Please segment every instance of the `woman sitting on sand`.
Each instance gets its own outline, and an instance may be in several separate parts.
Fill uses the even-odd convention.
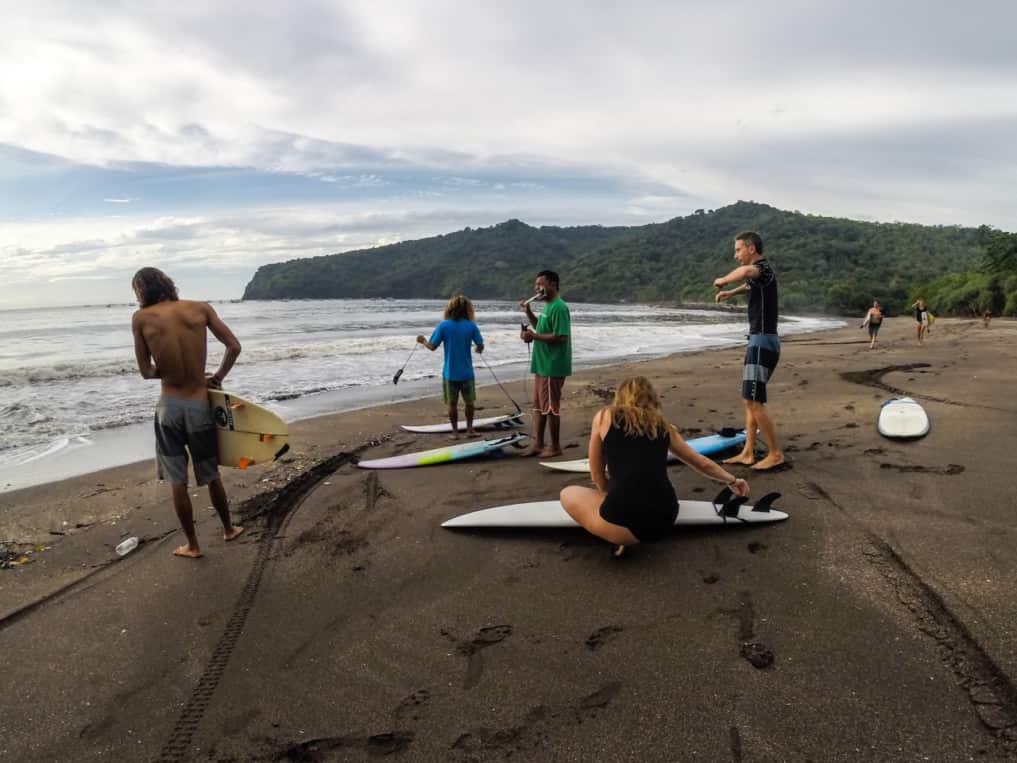
[[[575,486],[566,487],[560,494],[561,504],[570,516],[591,533],[619,546],[614,555],[620,555],[628,545],[656,541],[670,532],[679,509],[678,500],[667,473],[667,455],[669,450],[685,463],[703,475],[727,484],[738,496],[748,496],[749,487],[746,481],[735,477],[714,461],[695,452],[666,419],[656,392],[646,377],[639,376],[625,379],[618,387],[612,404],[594,415],[589,445],[590,472],[597,489]]]

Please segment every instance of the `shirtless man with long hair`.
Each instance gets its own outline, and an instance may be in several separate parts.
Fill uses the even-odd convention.
[[[233,524],[229,512],[229,503],[218,472],[216,428],[210,412],[208,388],[219,388],[241,351],[240,343],[210,305],[203,302],[180,300],[174,282],[157,268],[145,267],[135,274],[132,285],[140,306],[132,321],[136,357],[140,374],[146,379],[161,379],[162,393],[155,411],[156,459],[159,478],[170,481],[174,507],[188,543],[175,549],[174,555],[198,559],[202,554],[196,533],[188,487],[187,465],[190,458],[197,485],[208,485],[209,495],[222,524],[225,541],[231,541],[244,532],[244,528]],[[214,374],[206,378],[207,329],[226,347],[220,367]]]

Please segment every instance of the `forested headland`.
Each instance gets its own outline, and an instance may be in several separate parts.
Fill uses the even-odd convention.
[[[765,240],[765,254],[778,272],[783,311],[862,315],[873,299],[880,299],[889,314],[902,313],[917,296],[923,296],[937,314],[975,315],[989,308],[996,314],[1017,315],[1017,236],[989,228],[865,222],[785,211],[754,202],[741,202],[715,210],[703,210],[662,223],[631,227],[532,227],[518,220],[375,248],[266,265],[259,268],[244,292],[244,300],[298,298],[445,298],[460,291],[475,299],[516,299],[530,292],[535,272],[550,268],[561,273],[563,296],[573,301],[697,304],[713,302],[712,279],[732,269],[733,236],[745,230],[757,230]]]

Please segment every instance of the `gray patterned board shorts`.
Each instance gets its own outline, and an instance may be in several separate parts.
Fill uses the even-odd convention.
[[[767,400],[767,392],[766,387],[778,363],[780,354],[780,343],[778,335],[774,334],[750,334],[743,367],[742,394],[743,399],[765,404]]]
[[[159,479],[176,484],[188,485],[188,459],[192,462],[196,481],[199,486],[207,485],[219,478],[216,428],[208,401],[161,397],[156,405],[154,426],[156,442],[156,460]]]

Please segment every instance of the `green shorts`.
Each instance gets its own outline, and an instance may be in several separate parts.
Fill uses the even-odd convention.
[[[459,398],[461,393],[465,405],[472,405],[475,401],[476,397],[475,388],[475,380],[453,381],[443,379],[442,389],[444,402],[448,405],[458,405]]]

